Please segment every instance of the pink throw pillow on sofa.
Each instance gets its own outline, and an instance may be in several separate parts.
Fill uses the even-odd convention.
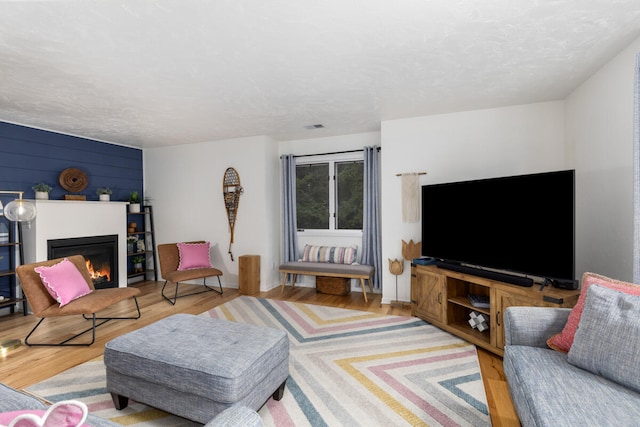
[[[209,241],[204,243],[179,243],[177,244],[179,252],[179,262],[178,271],[201,268],[212,268],[210,260],[210,245]]]
[[[569,352],[574,340],[575,335],[580,321],[584,306],[588,288],[594,284],[598,285],[631,295],[640,295],[640,285],[613,279],[600,275],[592,273],[584,273],[581,284],[581,293],[576,304],[569,315],[566,325],[560,333],[550,337],[547,341],[547,345],[552,349],[563,352]]]
[[[0,413],[0,426],[33,427],[90,427],[84,423],[87,417],[88,409],[86,405],[79,401],[63,401],[53,405],[46,410],[22,410]]]
[[[38,267],[33,270],[39,274],[49,293],[60,305],[61,307],[80,297],[91,293],[92,291],[84,277],[74,264],[65,257],[62,261],[49,267],[45,266]]]

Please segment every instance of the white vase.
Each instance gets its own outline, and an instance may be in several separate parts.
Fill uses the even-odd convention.
[[[138,203],[131,203],[129,206],[129,212],[132,213],[139,213],[140,211],[140,204]]]
[[[35,193],[35,199],[40,200],[48,200],[49,198],[49,192],[45,192],[37,191]]]
[[[99,200],[102,201],[110,201],[110,195],[108,194],[99,194]]]

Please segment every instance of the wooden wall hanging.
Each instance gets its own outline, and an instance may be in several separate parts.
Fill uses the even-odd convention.
[[[421,257],[421,242],[414,243],[413,239],[408,243],[402,240],[402,254],[404,259],[410,261],[417,258]]]
[[[227,168],[224,175],[223,182],[223,194],[225,206],[227,213],[230,230],[230,240],[228,252],[233,262],[234,259],[231,248],[234,241],[234,230],[240,196],[244,191],[240,184],[240,176],[234,168]]]
[[[84,190],[88,185],[88,178],[85,172],[76,168],[67,168],[60,173],[59,182],[63,189],[73,193],[78,193]],[[65,200],[86,200],[86,195],[74,194],[65,194],[64,196]]]

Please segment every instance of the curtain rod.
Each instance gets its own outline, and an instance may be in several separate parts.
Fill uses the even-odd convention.
[[[331,152],[323,153],[310,154],[302,155],[294,155],[294,158],[303,157],[323,156],[326,155],[344,154],[348,153],[361,152],[365,150],[346,150],[344,151]],[[377,147],[377,151],[381,151],[381,147]],[[282,158],[282,156],[279,157]]]

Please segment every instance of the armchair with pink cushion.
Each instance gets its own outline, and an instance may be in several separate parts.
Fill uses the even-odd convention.
[[[69,257],[27,264],[17,267],[16,272],[20,281],[24,294],[35,316],[41,318],[24,340],[26,345],[33,346],[89,346],[95,342],[96,328],[101,325],[111,320],[120,319],[138,319],[142,315],[136,298],[140,293],[140,289],[127,287],[121,288],[95,289],[84,258],[80,254]],[[91,320],[92,325],[88,328],[67,338],[55,340],[48,337],[45,341],[31,342],[30,338],[46,318],[80,315],[86,320]],[[136,314],[126,317],[109,316],[109,309],[126,300],[132,300],[135,306]],[[83,342],[69,342],[89,332],[92,334],[91,340]],[[105,312],[103,316],[97,317],[98,312]]]
[[[213,267],[210,260],[210,243],[203,241],[196,241],[192,242],[170,243],[158,245],[158,252],[161,274],[165,281],[161,293],[164,299],[174,305],[178,298],[194,295],[209,291],[213,291],[222,294],[223,290],[220,278],[223,274],[221,270]],[[178,291],[180,282],[197,279],[203,279],[203,283],[204,289],[200,291],[179,295]],[[212,288],[206,283],[206,279],[215,275],[218,281],[219,290]],[[174,291],[172,296],[167,296],[164,291],[168,284],[175,286]]]

